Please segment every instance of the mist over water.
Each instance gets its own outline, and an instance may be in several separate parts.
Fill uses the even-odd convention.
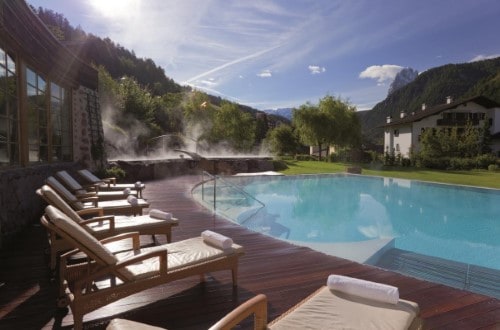
[[[123,113],[108,105],[101,107],[107,157],[110,160],[123,160],[127,161],[140,160],[157,160],[172,159],[193,158],[199,156],[205,158],[250,158],[273,157],[266,147],[260,146],[249,152],[244,153],[235,151],[225,142],[214,144],[210,144],[203,138],[205,133],[210,129],[211,123],[193,123],[189,122],[185,124],[184,134],[165,134],[150,139],[146,142],[146,146],[140,146],[139,140],[139,136],[149,136],[149,129],[141,122],[131,116],[123,117]],[[126,130],[120,128],[124,123],[131,128]]]

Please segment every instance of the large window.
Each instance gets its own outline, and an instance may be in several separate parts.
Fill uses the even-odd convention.
[[[47,126],[48,120],[46,94],[47,96],[47,85],[45,79],[40,75],[28,68],[26,71],[27,91],[28,113],[28,140],[29,162],[48,162],[48,130]]]
[[[14,165],[19,163],[19,149],[18,118],[17,98],[16,69],[14,57],[10,55],[0,48],[0,166]]]
[[[72,142],[71,129],[70,106],[69,102],[70,98],[67,91],[63,88],[55,83],[51,83],[51,87],[50,91],[51,97],[51,110],[50,114],[51,118],[51,132],[52,140],[51,138],[52,160],[55,161],[72,161]]]
[[[27,68],[26,73],[28,108],[28,142],[29,162],[68,161],[72,160],[72,150],[70,104],[70,98],[67,91],[56,83],[48,83],[44,77],[33,70]]]

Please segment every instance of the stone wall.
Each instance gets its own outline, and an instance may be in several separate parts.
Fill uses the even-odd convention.
[[[119,160],[110,162],[109,166],[117,166],[123,169],[126,173],[125,181],[132,182],[139,180],[144,181],[158,179],[171,176],[193,174],[199,174],[203,171],[217,175],[230,175],[238,173],[261,172],[274,170],[272,159],[262,158],[214,158],[210,159],[202,158],[198,160],[185,158],[181,159],[150,160],[124,161]]]
[[[18,233],[28,226],[33,224],[38,223],[46,204],[36,193],[36,189],[40,188],[44,183],[46,178],[61,170],[70,170],[75,167],[75,164],[69,163],[64,163],[60,164],[42,165],[7,170],[0,172],[0,231],[2,239],[2,244],[8,244],[9,240],[14,238],[16,233]]]

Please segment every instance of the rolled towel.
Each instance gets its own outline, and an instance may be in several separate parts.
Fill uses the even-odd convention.
[[[172,218],[172,214],[168,212],[166,212],[156,209],[151,209],[149,212],[150,217],[160,219],[166,220],[170,220]]]
[[[232,239],[223,235],[209,230],[206,230],[201,233],[201,236],[205,242],[207,242],[215,246],[224,249],[232,248],[231,247],[233,243]]]
[[[399,300],[399,292],[397,287],[379,283],[338,275],[330,275],[327,281],[327,285],[330,289],[346,293],[352,295],[381,302],[393,304],[397,304]]]
[[[140,188],[141,188],[143,184],[142,183],[141,181],[137,181],[135,184],[135,187],[139,189]]]
[[[126,188],[123,190],[123,194],[126,195],[130,195],[131,191],[131,189],[130,188]]]
[[[138,200],[135,196],[131,195],[130,194],[127,198],[127,200],[130,204],[136,206],[134,205],[138,205]]]

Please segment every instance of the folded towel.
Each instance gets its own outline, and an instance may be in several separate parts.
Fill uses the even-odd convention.
[[[135,187],[139,189],[139,187],[140,189],[143,185],[141,181],[138,181],[135,183]]]
[[[168,212],[166,212],[156,209],[151,209],[149,212],[150,217],[160,219],[166,220],[170,220],[172,218],[172,214]]]
[[[227,237],[223,235],[209,230],[206,230],[201,233],[201,236],[205,242],[207,242],[215,246],[223,249],[227,249],[231,247],[233,243],[232,239]]]
[[[397,304],[399,300],[399,292],[397,287],[379,283],[338,275],[329,275],[327,282],[327,286],[331,289],[360,297],[377,301],[393,304]]]
[[[130,204],[136,206],[134,205],[138,205],[138,200],[135,196],[131,195],[130,194],[127,198],[127,200]]]
[[[126,195],[130,195],[131,191],[131,189],[130,188],[126,188],[123,190],[123,194]]]

